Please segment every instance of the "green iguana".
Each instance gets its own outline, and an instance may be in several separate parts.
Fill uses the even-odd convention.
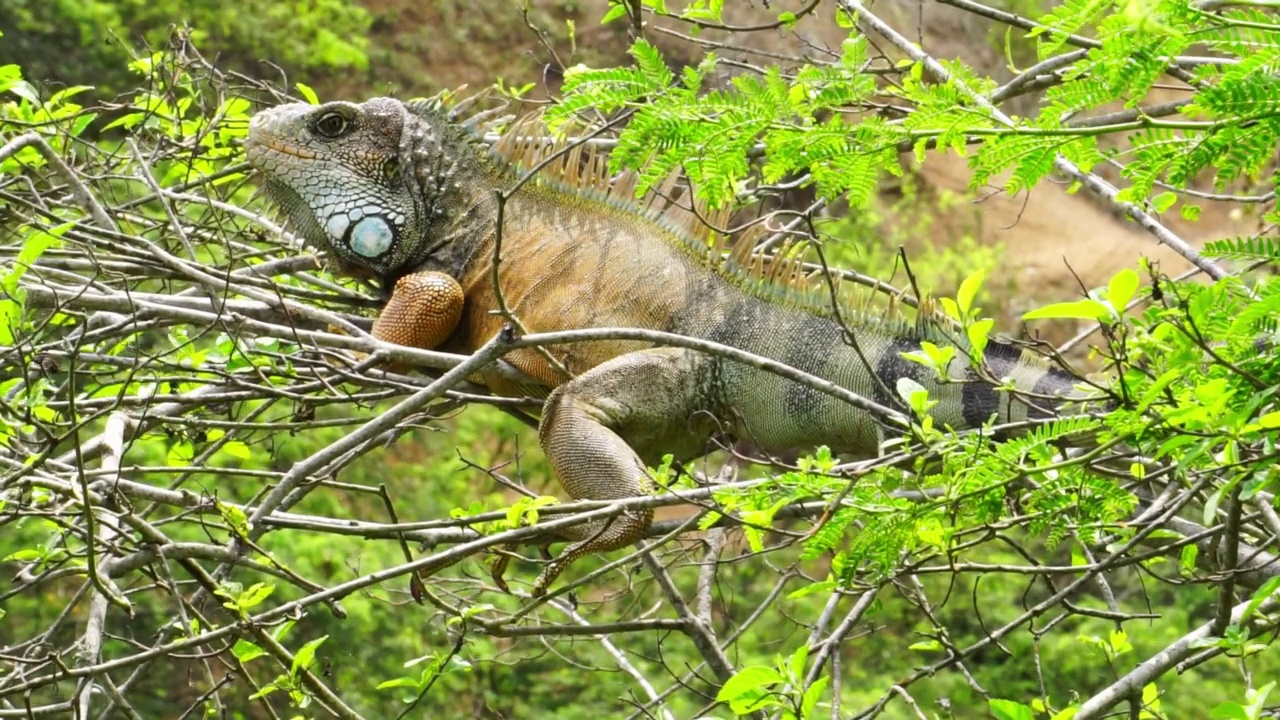
[[[797,263],[766,260],[743,241],[732,250],[691,211],[668,201],[673,183],[636,201],[634,174],[609,177],[606,154],[530,136],[529,125],[520,125],[490,149],[474,126],[456,121],[438,102],[375,98],[363,103],[287,104],[254,115],[246,143],[247,158],[265,177],[265,190],[305,240],[331,252],[345,273],[376,280],[392,292],[372,331],[380,340],[468,354],[492,338],[507,321],[500,315],[491,277],[499,215],[497,191],[511,188],[522,172],[543,163],[535,177],[503,204],[499,282],[505,305],[529,333],[598,327],[654,329],[709,340],[782,362],[883,404],[898,402],[891,395],[899,378],[911,378],[929,390],[935,422],[961,429],[1048,415],[1073,389],[1075,378],[1011,344],[988,342],[985,366],[1021,392],[1001,391],[975,373],[963,351],[947,367],[953,382],[940,382],[932,369],[903,358],[930,335],[910,324],[874,318],[849,307],[837,317],[826,285],[805,277]],[[650,489],[646,466],[656,466],[666,452],[687,460],[707,453],[712,437],[722,434],[773,452],[828,445],[833,452],[875,456],[883,430],[874,414],[776,374],[707,354],[624,339],[557,345],[547,354],[520,348],[504,358],[549,391],[540,420],[539,440],[565,491],[575,499],[616,500],[644,494]],[[533,594],[540,594],[572,560],[586,554],[619,548],[639,539],[651,522],[651,511],[638,510],[613,519],[583,524],[566,533],[574,542],[538,576]],[[523,393],[494,377],[489,388],[498,393]]]

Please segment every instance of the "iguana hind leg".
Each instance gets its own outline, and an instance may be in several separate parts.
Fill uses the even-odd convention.
[[[682,349],[660,348],[630,353],[608,361],[558,387],[547,400],[539,430],[540,442],[565,491],[576,500],[619,500],[646,494],[651,490],[646,466],[656,466],[667,452],[683,459],[703,454],[716,425],[706,410],[712,409],[711,396],[712,358]],[[623,547],[641,538],[653,518],[651,509],[634,509],[612,518],[588,522],[568,529],[564,534],[574,541],[544,570],[535,583],[532,593],[538,597],[571,562],[585,555]]]

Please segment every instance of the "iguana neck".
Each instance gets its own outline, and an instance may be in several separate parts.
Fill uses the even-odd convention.
[[[416,137],[415,150],[407,154],[414,160],[414,174],[428,219],[423,225],[420,255],[413,264],[396,275],[426,270],[443,272],[453,277],[461,277],[467,272],[487,238],[494,233],[499,217],[497,193],[512,184],[503,168],[491,159],[475,139],[467,136],[458,128],[452,128],[453,134],[447,137]]]
[[[480,267],[487,268],[500,220],[505,231],[536,221],[559,201],[572,201],[574,196],[530,183],[513,193],[504,201],[500,219],[498,195],[515,186],[519,178],[512,169],[504,168],[484,157],[480,163],[467,168],[466,174],[457,176],[457,186],[445,200],[450,208],[441,221],[429,223],[425,231],[424,251],[418,263],[406,271],[435,270],[459,279],[467,276]]]

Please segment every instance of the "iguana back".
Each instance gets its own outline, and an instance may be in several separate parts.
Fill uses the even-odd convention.
[[[938,345],[948,342],[943,331],[869,315],[837,301],[806,277],[797,261],[754,254],[749,240],[734,252],[691,211],[669,202],[672,183],[636,202],[633,175],[610,178],[603,157],[561,147],[522,124],[491,151],[480,144],[474,132],[434,105],[377,98],[362,104],[285,105],[254,116],[246,149],[250,160],[266,177],[265,188],[307,240],[331,251],[344,269],[395,288],[374,333],[393,342],[469,353],[487,342],[504,324],[493,282],[495,256],[502,301],[527,332],[598,327],[645,328],[709,340],[790,365],[884,405],[893,404],[899,378],[909,378],[929,389],[935,422],[959,429],[1049,415],[1058,399],[1071,393],[1075,378],[1008,344],[988,342],[984,361],[992,376],[1009,380],[1022,394],[998,391],[973,370],[964,352],[957,352],[942,383],[932,370],[901,356],[919,349],[923,334]],[[772,451],[828,446],[837,452],[874,456],[883,432],[875,415],[796,381],[719,356],[623,339],[569,344],[548,349],[555,362],[531,348],[512,352],[505,359],[551,391],[540,422],[540,440],[565,490],[576,499],[619,500],[648,491],[646,465],[654,466],[666,452],[684,460],[708,452],[714,437],[737,438]],[[626,545],[641,536],[651,520],[646,512],[574,528],[573,543],[534,583],[537,594],[576,556]],[[498,193],[516,186],[525,168],[539,168],[538,174],[499,204]],[[526,390],[489,378],[495,392]]]

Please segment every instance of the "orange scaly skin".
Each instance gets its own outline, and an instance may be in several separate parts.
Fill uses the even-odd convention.
[[[432,349],[441,345],[453,334],[462,316],[464,305],[464,291],[454,278],[439,272],[420,272],[404,276],[397,281],[390,299],[373,325],[372,333],[377,339],[417,348]]]

